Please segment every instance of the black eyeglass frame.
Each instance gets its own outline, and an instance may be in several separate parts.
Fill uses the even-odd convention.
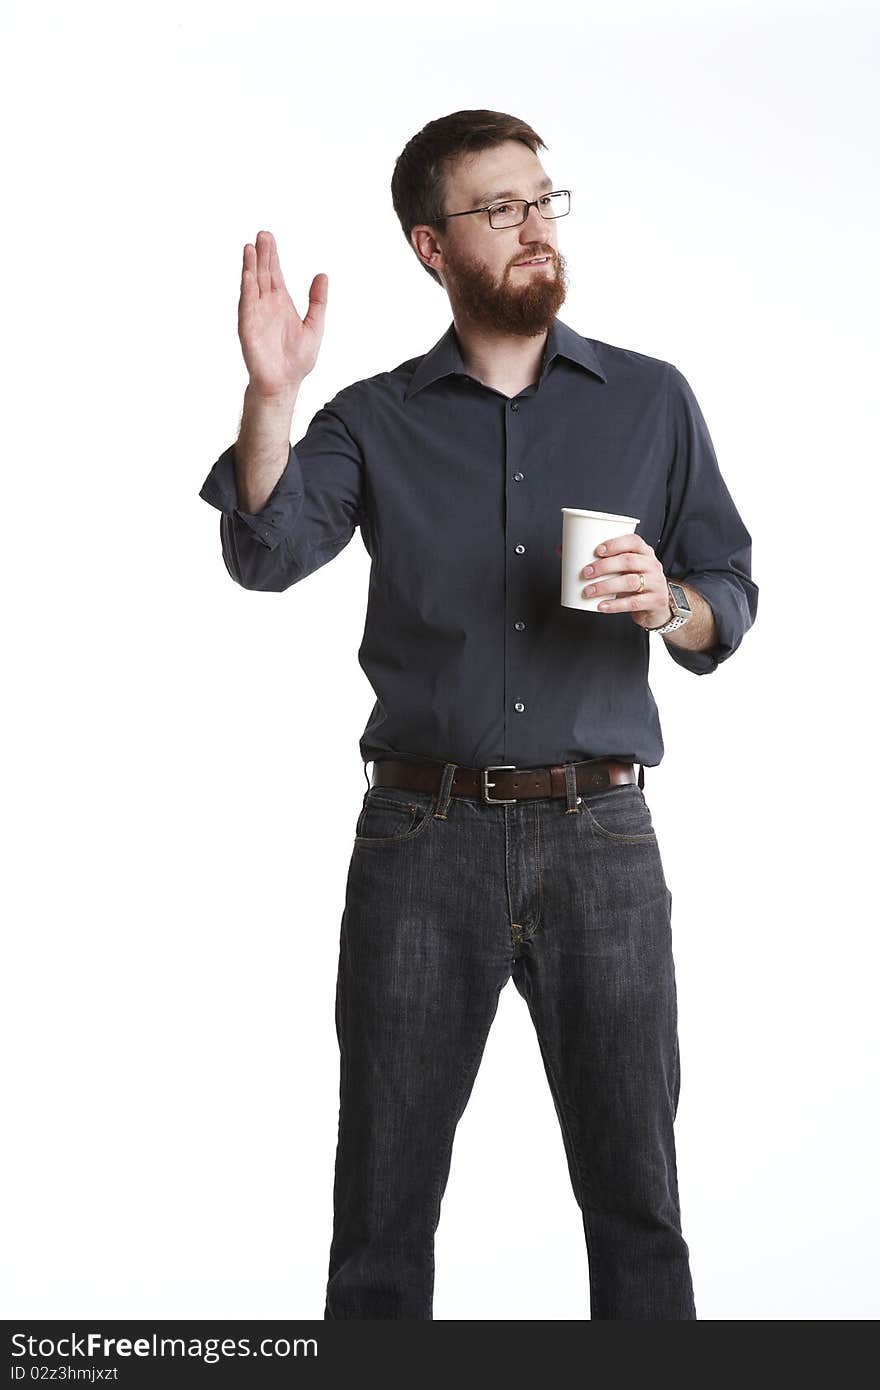
[[[490,227],[495,230],[508,230],[523,224],[527,220],[530,207],[535,205],[544,220],[554,220],[570,214],[571,208],[571,190],[560,189],[541,194],[536,200],[509,199],[479,208],[451,214],[437,213],[433,220],[438,220],[465,215],[472,215],[484,212],[490,214],[489,221]],[[509,224],[505,227],[497,227],[491,223],[491,213],[495,208],[517,203],[525,205],[523,215],[519,222]],[[538,205],[543,198],[563,193],[567,194],[570,204],[564,213],[555,214],[551,217],[545,216]]]

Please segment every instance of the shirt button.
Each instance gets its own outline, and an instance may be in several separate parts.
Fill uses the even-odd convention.
[[[514,481],[521,481],[524,476],[522,472],[518,472],[514,474]]]
[[[518,411],[519,407],[518,403],[515,401],[511,403],[511,410],[514,412]]]
[[[520,631],[524,630],[526,625],[522,620],[515,621],[515,626],[516,630]]]
[[[525,546],[519,543],[515,548],[517,554],[521,554],[525,552]]]
[[[520,701],[516,702],[514,707],[517,712],[523,712],[525,708],[524,703]]]

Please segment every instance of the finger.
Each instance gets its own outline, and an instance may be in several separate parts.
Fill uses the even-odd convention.
[[[629,550],[643,554],[650,549],[643,538],[631,532],[624,535],[611,538],[596,547],[596,554],[610,555],[611,554],[618,555],[623,551]]]
[[[652,610],[660,611],[668,608],[668,595],[664,592],[660,592],[646,588],[644,592],[633,596],[601,601],[599,608],[601,612],[622,612]]]
[[[239,329],[245,316],[259,299],[256,275],[256,252],[253,244],[249,243],[244,247],[238,311]]]
[[[650,568],[650,559],[643,554],[638,554],[631,552],[618,552],[613,557],[613,561],[606,557],[600,560],[591,561],[591,567],[594,575],[598,575],[610,568],[616,571],[641,571],[648,572]]]
[[[622,573],[608,576],[601,580],[593,580],[583,589],[584,596],[591,597],[614,594],[622,594],[628,591],[638,592],[640,587],[640,573]],[[644,591],[638,596],[643,597],[656,592],[646,581]],[[649,606],[657,606],[655,601]]]
[[[319,333],[323,332],[324,322],[328,296],[329,277],[324,273],[318,273],[313,279],[309,293],[309,309],[303,323]]]
[[[257,259],[256,274],[258,288],[261,296],[269,294],[271,287],[269,271],[269,258],[271,234],[262,230],[257,234],[256,243],[256,255]]]
[[[269,270],[272,291],[282,291],[286,290],[286,285],[281,268],[277,248],[274,237],[271,240],[271,247],[269,257]]]

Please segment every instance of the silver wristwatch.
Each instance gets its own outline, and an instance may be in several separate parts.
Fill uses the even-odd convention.
[[[667,580],[671,616],[669,620],[660,627],[647,629],[649,631],[664,634],[671,632],[685,624],[691,616],[692,611],[685,592],[681,585]]]

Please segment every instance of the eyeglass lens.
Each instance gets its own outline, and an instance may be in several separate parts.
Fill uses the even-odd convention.
[[[515,200],[507,203],[497,204],[492,207],[489,214],[490,224],[494,227],[506,227],[518,225],[524,221],[527,213],[525,200]],[[541,198],[538,205],[541,215],[548,220],[568,214],[570,204],[570,194],[566,191],[549,193]]]

